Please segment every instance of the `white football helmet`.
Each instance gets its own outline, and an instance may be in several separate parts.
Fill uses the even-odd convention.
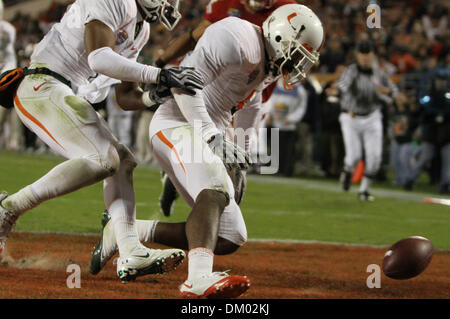
[[[144,18],[147,22],[152,23],[159,21],[162,25],[164,25],[169,31],[173,30],[180,20],[181,19],[181,15],[179,11],[179,0],[136,0],[140,8]]]
[[[269,9],[273,6],[276,1],[277,0],[242,0],[241,2],[246,6],[256,11],[262,10],[265,9]]]
[[[325,32],[320,20],[311,9],[303,5],[295,4],[287,4],[276,9],[264,22],[262,28],[266,46],[266,50],[269,56],[269,68],[274,76],[283,76],[285,87],[291,88],[293,84],[305,79],[311,68],[319,63],[319,52],[324,42],[325,36]]]

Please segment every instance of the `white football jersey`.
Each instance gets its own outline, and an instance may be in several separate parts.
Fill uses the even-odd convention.
[[[248,22],[234,17],[229,17],[209,26],[198,42],[194,50],[183,59],[181,66],[193,67],[202,74],[206,86],[202,91],[204,103],[211,119],[218,129],[222,132],[228,127],[232,118],[231,110],[237,106],[245,106],[252,96],[257,95],[260,106],[259,92],[265,87],[275,80],[266,74],[265,65],[265,54],[263,38],[259,27]],[[186,120],[178,107],[174,99],[168,101],[160,106],[154,116],[150,130],[151,135],[155,134],[160,130],[185,124]]]
[[[16,37],[16,33],[15,29],[11,24],[6,21],[0,21],[0,69],[2,74],[5,71],[13,69],[17,67],[17,60],[15,54],[14,45]]]
[[[98,76],[89,66],[84,42],[85,24],[94,20],[98,20],[105,24],[115,33],[116,39],[115,52],[135,61],[142,49],[149,39],[150,27],[148,23],[142,20],[137,8],[135,0],[76,0],[68,9],[59,23],[55,24],[52,28],[36,47],[31,58],[31,63],[45,63],[49,69],[59,73],[72,82],[72,87],[76,90],[79,86],[86,85]]]

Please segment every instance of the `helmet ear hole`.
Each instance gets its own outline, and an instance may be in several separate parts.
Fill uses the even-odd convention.
[[[282,39],[283,38],[279,35],[278,34],[275,38],[276,43],[277,42],[280,42]]]

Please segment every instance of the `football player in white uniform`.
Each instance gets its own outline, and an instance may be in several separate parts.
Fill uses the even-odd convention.
[[[319,52],[324,40],[324,30],[318,17],[307,7],[296,4],[289,4],[276,9],[261,28],[246,21],[233,17],[226,18],[208,27],[193,51],[184,58],[181,65],[193,67],[202,74],[206,86],[193,97],[172,89],[174,97],[161,105],[155,114],[150,126],[150,135],[155,157],[173,182],[181,196],[193,209],[185,223],[169,223],[154,221],[138,221],[138,232],[141,240],[160,243],[189,250],[189,261],[188,278],[179,288],[182,296],[195,298],[206,297],[232,298],[240,295],[248,289],[250,282],[248,277],[213,271],[214,253],[223,254],[232,253],[247,241],[247,233],[245,223],[238,204],[233,183],[226,170],[246,168],[246,155],[244,150],[224,137],[231,120],[231,111],[237,104],[243,108],[234,115],[234,127],[244,129],[254,127],[258,119],[260,103],[251,96],[260,97],[255,91],[260,90],[282,76],[287,87],[305,77],[312,66],[318,63]],[[103,235],[97,246],[101,252],[101,258],[94,259],[98,271],[117,250],[112,226],[105,219]],[[248,147],[248,138],[244,147]]]
[[[3,19],[4,6],[2,0],[0,0],[0,74],[6,71],[17,67],[17,60],[14,47],[16,36],[16,30],[11,24]],[[23,143],[22,139],[22,125],[16,113],[13,109],[7,109],[0,106],[0,148],[5,146],[9,149],[16,150],[20,149]],[[9,137],[2,140],[3,128],[7,122],[9,125]]]
[[[160,250],[148,249],[140,243],[136,230],[135,217],[136,206],[132,175],[136,162],[131,152],[112,135],[105,121],[100,118],[90,104],[80,96],[91,96],[92,100],[105,98],[109,90],[109,85],[118,82],[118,99],[122,90],[132,82],[155,83],[168,88],[176,87],[195,95],[194,89],[202,88],[201,76],[192,69],[178,68],[163,70],[136,62],[137,55],[149,39],[150,23],[159,21],[170,30],[176,25],[181,16],[178,10],[178,0],[76,0],[68,9],[60,22],[56,24],[36,47],[31,58],[31,64],[14,97],[15,108],[24,124],[56,152],[68,159],[53,169],[40,179],[9,196],[6,192],[0,193],[0,250],[4,249],[7,236],[19,216],[45,201],[74,191],[97,182],[104,180],[104,199],[111,216],[120,255],[117,267],[117,274],[122,281],[128,281],[145,274],[166,272],[172,270],[183,260],[185,255],[182,250]],[[131,109],[126,105],[121,106],[126,109]]]

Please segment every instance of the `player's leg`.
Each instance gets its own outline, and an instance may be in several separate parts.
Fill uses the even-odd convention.
[[[91,106],[85,101],[74,96],[70,88],[49,76],[29,76],[24,79],[18,89],[15,99],[16,110],[22,122],[56,152],[69,159],[60,164],[36,181],[2,200],[0,210],[6,210],[17,219],[20,215],[45,201],[74,191],[80,188],[97,182],[114,173],[120,165],[118,154],[112,145],[99,134],[94,136],[98,139],[94,142],[88,138],[85,129],[94,131],[98,123],[97,115]],[[6,240],[8,229],[3,229],[1,236],[3,245]]]
[[[185,126],[179,128],[164,130],[153,136],[152,143],[155,157],[169,176],[181,195],[193,208],[186,222],[185,230],[189,248],[188,261],[188,280],[179,288],[182,295],[192,297],[197,297],[223,293],[229,296],[240,295],[248,288],[249,282],[246,277],[236,276],[231,276],[227,274],[213,272],[213,265],[214,253],[220,232],[221,217],[226,207],[233,203],[234,191],[232,182],[220,158],[214,155],[202,138],[196,135],[191,126]],[[189,156],[191,149],[201,151],[203,156],[201,160],[197,161]],[[208,289],[220,282],[223,284],[218,291]],[[182,139],[182,143],[178,142]]]
[[[52,77],[39,75],[26,77],[19,88],[15,100],[15,105],[21,120],[47,144],[55,151],[69,159],[57,166],[37,181],[14,194],[3,199],[1,203],[3,209],[16,218],[26,211],[49,199],[69,193],[102,180],[113,175],[106,183],[105,196],[105,201],[110,210],[114,220],[119,220],[118,225],[115,230],[121,255],[128,256],[132,255],[138,246],[142,251],[147,249],[139,243],[135,223],[135,209],[134,192],[132,188],[132,173],[135,163],[130,157],[131,152],[117,143],[104,122],[97,114],[90,104],[84,100],[73,95],[71,89]],[[159,257],[149,256],[140,259],[138,266],[145,270],[155,262],[161,263]],[[3,228],[1,234],[3,245],[10,229]]]
[[[160,208],[165,217],[170,217],[173,211],[175,201],[178,197],[178,194],[176,189],[169,177],[163,170],[161,173],[162,188],[162,192],[159,198],[159,202]]]
[[[136,215],[135,194],[133,184],[133,171],[137,164],[134,156],[128,148],[114,137],[109,130],[108,125],[103,119],[99,118],[100,128],[109,139],[117,151],[120,161],[120,166],[116,173],[104,180],[104,199],[106,207],[111,217],[111,222],[120,255],[120,258],[117,264],[117,271],[119,278],[123,281],[127,281],[134,280],[136,277],[148,274],[163,273],[175,269],[183,260],[185,256],[184,251],[177,249],[169,249],[165,250],[149,249],[142,245],[138,238],[136,223]]]
[[[359,193],[359,199],[365,201],[373,201],[374,197],[370,193],[370,187],[381,165],[382,159],[383,135],[382,119],[381,112],[376,111],[371,115],[362,123],[363,131],[363,139],[365,154],[365,167],[364,176],[361,182]]]
[[[341,129],[344,143],[345,152],[344,163],[344,167],[340,178],[341,186],[344,191],[348,191],[350,187],[351,183],[351,176],[354,168],[357,163],[361,158],[362,154],[362,147],[360,134],[358,130],[357,123],[359,119],[350,117],[349,113],[341,113],[339,120],[341,125]]]
[[[95,145],[89,138],[86,131],[96,132],[98,124],[98,118],[96,113],[88,103],[74,96],[69,87],[48,76],[41,76],[38,81],[30,76],[25,78],[19,88],[15,100],[15,107],[22,122],[56,152],[69,159],[54,168],[40,179],[4,200],[2,204],[7,209],[21,214],[28,210],[49,199],[66,194],[99,181],[113,174],[118,168],[120,164],[118,155],[113,145],[102,136],[93,134],[100,141]],[[41,83],[46,83],[40,89],[46,94],[37,95],[32,88]]]

